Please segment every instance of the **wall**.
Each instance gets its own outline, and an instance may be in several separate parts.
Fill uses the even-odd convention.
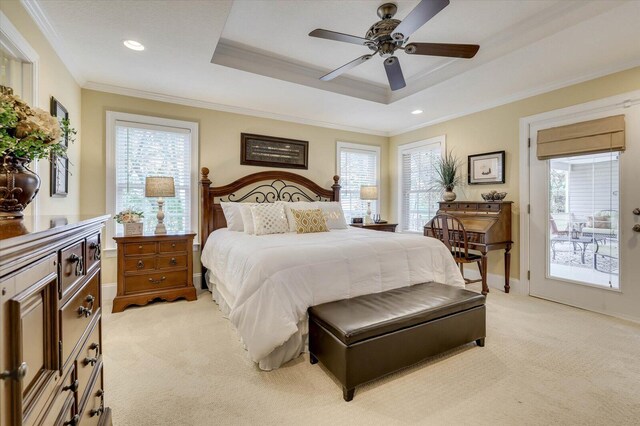
[[[18,0],[1,0],[0,9],[8,18],[37,53],[39,57],[38,97],[36,107],[50,111],[50,99],[52,95],[69,110],[71,125],[78,131],[76,143],[69,147],[68,154],[71,163],[69,181],[69,196],[60,198],[54,198],[50,196],[50,166],[47,160],[40,160],[37,172],[42,181],[40,191],[37,197],[38,208],[41,215],[75,215],[80,213],[80,189],[82,136],[81,127],[81,90],[71,74]]]
[[[390,218],[395,221],[398,216],[398,196],[397,151],[399,145],[422,140],[440,135],[446,135],[447,150],[453,150],[456,155],[465,160],[465,175],[467,155],[506,150],[506,183],[498,185],[473,185],[455,189],[459,200],[481,200],[480,194],[490,189],[508,192],[507,200],[514,201],[513,218],[513,237],[515,244],[512,252],[511,277],[519,278],[519,232],[520,228],[519,217],[521,207],[518,202],[519,198],[519,119],[528,116],[640,89],[640,67],[631,69],[508,104],[430,126],[392,137],[389,144],[389,171],[391,178]],[[503,275],[504,267],[502,256],[499,252],[492,252],[489,256],[489,273]]]
[[[80,208],[83,214],[101,214],[106,211],[105,176],[105,140],[106,136],[105,119],[107,110],[199,122],[199,165],[208,167],[213,185],[222,185],[250,173],[266,170],[265,168],[240,165],[240,133],[254,133],[309,141],[309,170],[289,170],[305,176],[327,188],[333,184],[332,178],[336,171],[336,142],[341,141],[376,145],[381,147],[381,199],[389,200],[388,137],[383,137],[274,120],[173,104],[83,89],[82,94],[82,116],[84,133],[81,177],[82,183]],[[103,262],[103,283],[115,283],[115,258],[106,257]],[[381,213],[384,218],[389,213],[388,203],[382,203]],[[198,258],[195,267],[200,268]]]

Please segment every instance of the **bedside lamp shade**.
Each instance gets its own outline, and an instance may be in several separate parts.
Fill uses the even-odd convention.
[[[173,177],[163,176],[147,176],[145,183],[145,197],[175,197],[175,190],[174,181]]]
[[[363,200],[377,200],[378,198],[378,190],[377,186],[373,185],[362,185],[360,188],[360,199]]]

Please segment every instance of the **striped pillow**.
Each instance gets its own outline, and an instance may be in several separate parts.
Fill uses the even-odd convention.
[[[290,209],[295,221],[296,232],[299,234],[305,233],[329,232],[323,212],[319,209],[302,210]]]

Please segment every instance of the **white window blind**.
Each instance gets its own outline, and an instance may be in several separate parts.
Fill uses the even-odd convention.
[[[437,159],[441,157],[442,147],[442,142],[426,142],[418,145],[413,144],[409,147],[399,147],[399,158],[401,173],[401,194],[400,205],[401,231],[416,232],[422,232],[424,225],[437,213],[440,196],[440,190],[433,185],[436,177],[435,166]]]
[[[145,198],[145,180],[146,176],[173,176],[175,186],[175,197],[165,198],[164,210],[165,214],[164,222],[169,232],[189,231],[191,227],[191,184],[192,151],[191,146],[191,131],[187,129],[115,120],[115,213],[127,208],[144,211],[144,233],[154,233],[158,207],[157,198]],[[122,232],[122,225],[117,225],[116,232]]]
[[[362,217],[366,214],[367,208],[367,201],[360,200],[360,187],[363,185],[378,185],[379,179],[379,159],[380,153],[378,147],[363,145],[342,143],[338,143],[338,170],[337,172],[340,177],[341,192],[340,193],[340,201],[346,218],[349,223],[352,217]],[[371,201],[371,208],[372,214],[378,214],[378,201]]]

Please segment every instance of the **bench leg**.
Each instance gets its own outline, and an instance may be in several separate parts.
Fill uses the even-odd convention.
[[[354,396],[355,390],[355,388],[349,389],[348,389],[345,387],[343,387],[343,396],[344,400],[348,402],[352,400]]]
[[[486,346],[485,345],[485,338],[479,338],[481,339],[477,339],[476,342],[477,346],[482,347]]]
[[[318,363],[318,359],[311,353],[309,353],[310,357],[310,362],[313,366],[313,364],[317,364]]]

